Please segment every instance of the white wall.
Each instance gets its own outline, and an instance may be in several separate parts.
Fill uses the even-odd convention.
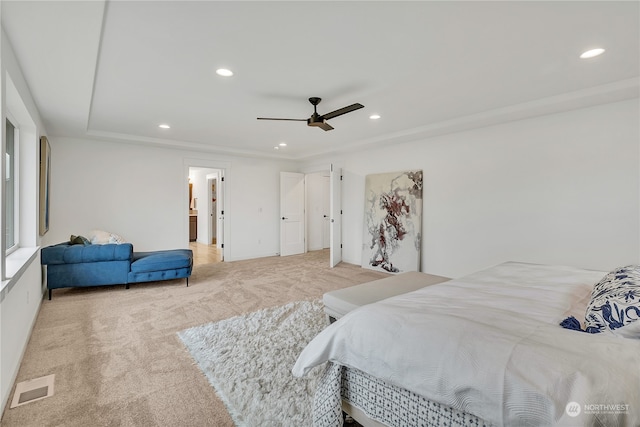
[[[171,155],[165,150],[126,144],[93,142],[86,140],[63,139],[52,137],[51,141],[51,201],[50,232],[45,236],[47,245],[69,240],[70,234],[88,236],[91,229],[101,229],[119,234],[126,240],[133,243],[136,250],[168,249],[172,247],[185,247],[189,242],[182,239],[188,223],[188,181],[183,172],[181,158]],[[174,219],[170,224],[166,221],[170,219]],[[180,197],[186,191],[187,196]]]
[[[280,253],[280,171],[297,171],[297,164],[288,162],[277,162],[252,159],[245,159],[241,162],[235,162],[232,169],[233,179],[227,174],[225,178],[225,195],[229,196],[231,191],[232,196],[225,205],[225,250],[230,243],[234,259],[245,259],[273,255]],[[227,237],[227,227],[231,227],[231,238]]]
[[[207,167],[209,162],[224,162],[229,165],[225,177],[227,203],[225,207],[225,259],[229,261],[274,255],[279,252],[279,171],[284,170],[295,170],[296,165],[290,162],[251,159],[144,146],[140,145],[65,138],[51,138],[52,152],[52,185],[51,228],[47,236],[47,245],[67,240],[71,234],[87,235],[94,228],[107,230],[121,235],[134,245],[134,251],[144,251],[188,247],[188,166]],[[205,197],[199,200],[198,211],[206,215]]]
[[[639,123],[638,99],[540,117],[383,148],[326,158],[343,167],[343,260],[360,265],[363,236],[364,178],[368,174],[420,168],[424,171],[422,271],[452,277],[457,277],[507,260],[570,265],[584,268],[606,270],[628,263],[640,262]]]
[[[21,174],[20,191],[20,246],[29,246],[28,253],[33,254],[40,242],[38,234],[38,185],[37,165],[39,161],[39,136],[46,133],[40,117],[11,45],[3,31],[0,37],[0,66],[2,101],[2,132],[4,136],[4,120],[8,110],[7,103],[18,110],[12,112],[21,125],[28,122],[28,126],[20,137],[20,155],[28,158],[22,158],[19,163],[25,167]],[[0,292],[0,414],[6,405],[34,324],[42,301],[43,291],[41,268],[37,254],[24,264],[21,260],[18,264],[23,266],[11,279],[5,282],[6,287]],[[23,176],[29,168],[33,175]],[[4,164],[0,170],[4,173]]]
[[[21,361],[37,317],[42,300],[43,290],[41,281],[42,273],[39,253],[22,274],[19,280],[5,288],[0,295],[0,345],[1,355],[0,372],[2,404],[2,411],[10,398],[13,384],[17,376]]]

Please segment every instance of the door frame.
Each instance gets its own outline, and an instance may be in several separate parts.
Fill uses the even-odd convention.
[[[223,194],[223,204],[225,212],[223,227],[223,242],[222,255],[223,259],[229,259],[231,247],[230,240],[230,231],[228,211],[230,213],[229,192],[230,194],[228,183],[231,179],[232,172],[231,167],[231,162],[210,159],[188,158],[183,158],[183,170],[184,182],[188,182],[190,168],[197,168],[216,169],[220,171],[220,176],[224,176],[225,188]],[[188,208],[185,217],[183,224],[183,236],[188,248],[189,236],[189,229]],[[183,200],[188,200],[188,185],[183,185]]]
[[[342,215],[342,180],[340,180],[339,185],[341,189],[336,201],[340,205],[333,208],[341,214],[333,220],[340,220],[339,238],[337,242],[334,238],[330,237],[330,255],[329,264],[332,269],[334,267],[333,262],[335,259],[333,255],[337,255],[336,252],[339,251],[339,258],[341,263],[342,257],[342,231],[341,227]],[[343,169],[342,165],[338,163],[326,162],[328,163],[316,164],[311,167],[302,169],[302,173],[306,175],[317,173],[325,173],[329,171],[330,175],[334,170],[338,171]],[[336,247],[333,247],[334,243]]]
[[[224,174],[222,170],[218,169],[212,169],[213,173],[206,175],[207,179],[208,212],[207,214],[209,219],[208,224],[208,232],[207,241],[209,245],[213,245],[213,230],[216,229],[216,241],[215,246],[218,250],[224,243],[224,221],[222,212],[224,212]],[[216,184],[216,211],[213,210],[212,203],[213,192],[212,187],[214,180]],[[224,261],[223,254],[221,251],[221,261]],[[215,174],[215,177],[209,177],[214,174]],[[221,194],[223,197],[219,198]]]
[[[329,182],[330,198],[330,261],[330,267],[333,268],[342,261],[342,168],[332,164],[330,166],[330,178]]]

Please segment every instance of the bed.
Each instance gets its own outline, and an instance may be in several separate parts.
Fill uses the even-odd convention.
[[[584,321],[586,309],[593,308],[595,290],[611,273],[566,267],[507,262],[473,274],[361,307],[349,313],[316,336],[301,353],[293,369],[294,376],[302,376],[315,366],[328,363],[317,387],[314,404],[314,426],[342,426],[342,404],[371,420],[390,426],[640,426],[640,319],[640,288],[633,288],[624,295],[629,306],[624,326],[592,333],[560,327],[569,319]],[[601,309],[608,321],[617,316]]]

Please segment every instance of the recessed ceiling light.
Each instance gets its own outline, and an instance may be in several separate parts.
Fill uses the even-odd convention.
[[[273,150],[279,150],[279,148],[281,147],[277,146],[272,147],[275,149]]]
[[[278,146],[282,147],[286,147],[287,145],[286,143],[282,142],[278,144],[280,145]]]
[[[216,72],[217,74],[224,77],[228,77],[233,76],[234,73],[231,70],[223,68],[219,68],[221,69],[217,69]]]
[[[369,117],[369,118],[373,120],[376,120],[381,118],[381,116],[377,114],[374,114]]]
[[[580,56],[581,59],[586,59],[595,57],[601,55],[606,50],[601,48],[595,48],[597,49],[593,49],[583,52]]]
[[[159,127],[163,129],[168,129],[171,127],[167,124],[160,124]]]

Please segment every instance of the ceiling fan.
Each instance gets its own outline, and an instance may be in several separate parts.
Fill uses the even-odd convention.
[[[314,107],[314,111],[310,118],[306,119],[273,118],[265,118],[259,117],[258,120],[273,120],[296,121],[306,121],[308,126],[312,126],[319,127],[326,131],[335,129],[325,121],[364,107],[362,104],[356,103],[322,115],[317,114],[317,105],[321,102],[321,98],[317,97],[312,97],[308,100]]]

